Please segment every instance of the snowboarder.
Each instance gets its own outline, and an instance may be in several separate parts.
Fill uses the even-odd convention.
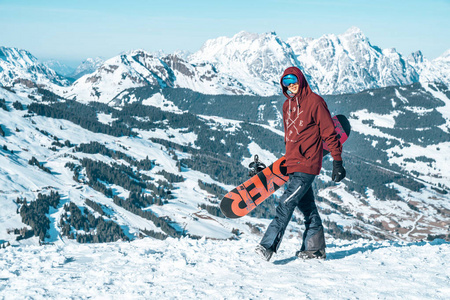
[[[278,249],[286,228],[296,206],[302,212],[305,218],[305,228],[302,245],[296,256],[303,258],[326,258],[324,232],[322,222],[315,204],[312,184],[315,178],[320,172],[322,165],[323,152],[322,139],[329,145],[330,152],[334,160],[333,163],[332,180],[339,183],[346,175],[341,156],[342,146],[335,131],[333,122],[325,101],[318,95],[312,92],[302,72],[297,67],[289,67],[284,72],[280,82],[284,94],[287,98],[283,105],[283,120],[285,136],[286,160],[285,164],[289,178],[285,192],[280,198],[275,217],[270,224],[263,238],[254,250],[264,259],[269,261],[273,254]]]

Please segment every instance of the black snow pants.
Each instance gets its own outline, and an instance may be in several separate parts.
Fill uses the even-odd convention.
[[[265,234],[260,243],[263,246],[276,252],[282,239],[286,228],[292,216],[294,210],[297,206],[305,218],[305,230],[303,234],[303,242],[300,250],[321,250],[326,248],[325,243],[323,225],[314,201],[314,195],[311,186],[316,176],[303,173],[297,172],[289,175],[289,180],[287,188],[279,200],[280,202],[276,210],[276,215],[270,224]]]

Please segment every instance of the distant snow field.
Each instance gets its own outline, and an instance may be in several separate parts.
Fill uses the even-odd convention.
[[[422,242],[414,243],[375,242],[362,240],[352,242],[328,239],[328,260],[303,260],[295,258],[294,254],[299,246],[297,237],[286,237],[278,254],[274,255],[271,262],[266,262],[257,257],[253,250],[260,236],[246,236],[239,240],[225,241],[183,238],[179,240],[170,238],[164,241],[147,238],[128,243],[92,244],[79,244],[69,241],[55,245],[9,247],[0,250],[0,299],[76,299],[80,298],[107,299],[447,299],[450,294],[450,268],[446,267],[450,256],[450,243],[439,240],[429,243]]]

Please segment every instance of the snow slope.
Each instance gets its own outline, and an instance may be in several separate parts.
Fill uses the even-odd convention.
[[[176,163],[162,146],[147,140],[152,137],[169,140],[174,137],[179,143],[194,143],[197,137],[192,133],[181,133],[180,129],[141,131],[141,137],[133,139],[128,137],[115,138],[104,134],[96,134],[65,120],[55,119],[36,116],[31,120],[23,117],[28,112],[13,110],[7,112],[0,108],[0,117],[2,128],[7,131],[6,137],[0,136],[0,145],[8,147],[8,151],[0,150],[0,246],[15,237],[7,233],[8,229],[25,227],[16,211],[17,205],[14,201],[19,198],[35,199],[38,193],[45,193],[50,189],[58,190],[62,197],[61,207],[50,216],[58,220],[63,210],[62,205],[71,201],[81,207],[85,206],[85,199],[93,199],[111,210],[115,221],[124,228],[131,239],[137,236],[142,229],[160,231],[152,222],[135,215],[117,205],[109,198],[89,187],[73,181],[73,172],[64,167],[66,163],[75,161],[65,155],[72,152],[73,146],[56,153],[49,149],[54,141],[51,136],[59,137],[63,141],[68,140],[77,145],[94,141],[105,144],[109,149],[126,152],[130,156],[140,160],[147,156],[161,164],[155,167],[148,174],[157,179],[163,179],[163,176],[156,174],[162,170],[177,174]],[[217,222],[209,217],[203,216],[204,212],[198,208],[199,203],[210,203],[206,198],[210,195],[198,187],[198,180],[210,183],[217,183],[205,174],[187,169],[182,175],[186,178],[185,182],[175,184],[174,196],[182,200],[168,203],[163,207],[152,206],[152,210],[162,216],[170,216],[190,234],[226,239],[232,236],[231,230],[236,227],[242,230],[245,226],[241,227],[228,220]],[[28,99],[0,88],[0,98],[4,98],[9,107],[13,101],[21,101],[24,105],[32,102]],[[52,174],[46,173],[27,163],[32,157],[36,157],[40,163],[52,170]],[[80,157],[85,157],[109,163],[114,162],[111,158],[98,154],[87,154],[79,153]],[[54,222],[53,233],[48,241],[60,240],[58,225]],[[129,192],[117,186],[112,186],[122,197],[127,197]],[[101,114],[100,119],[106,122],[108,118]],[[42,133],[42,128],[47,132],[48,136]],[[187,154],[179,154],[183,159]],[[20,131],[11,133],[16,128]]]
[[[0,98],[4,98],[10,111],[0,110],[0,122],[6,133],[6,137],[0,137],[0,146],[6,146],[8,151],[0,149],[0,197],[6,201],[0,201],[0,244],[15,240],[15,236],[7,233],[8,229],[25,227],[16,211],[18,206],[14,201],[19,198],[35,199],[38,193],[48,193],[51,189],[61,192],[61,207],[50,215],[54,220],[48,242],[54,242],[60,239],[58,221],[63,210],[62,206],[70,201],[81,207],[86,207],[85,199],[93,199],[112,212],[114,221],[122,227],[130,239],[135,239],[143,229],[161,232],[151,221],[143,219],[115,204],[112,199],[94,190],[84,183],[73,181],[73,172],[64,166],[68,162],[79,164],[79,160],[85,157],[109,164],[115,162],[128,165],[128,163],[99,154],[72,153],[73,147],[62,147],[56,151],[50,149],[56,136],[62,142],[69,140],[74,146],[84,143],[97,142],[112,150],[121,152],[140,161],[147,156],[158,163],[147,175],[152,177],[155,183],[165,178],[157,172],[164,170],[182,176],[187,180],[174,184],[172,195],[176,198],[161,206],[154,205],[147,208],[159,216],[172,219],[181,231],[194,235],[223,239],[234,237],[236,230],[247,233],[253,231],[251,227],[269,221],[250,217],[237,220],[224,219],[198,206],[205,205],[217,207],[218,198],[200,188],[198,181],[217,184],[227,190],[232,188],[201,172],[186,168],[179,172],[177,164],[166,147],[150,140],[154,138],[200,149],[197,143],[199,136],[193,132],[185,129],[188,125],[183,126],[155,128],[151,130],[136,129],[137,137],[116,137],[92,132],[68,121],[38,116],[26,116],[28,112],[12,109],[12,102],[19,101],[26,105],[32,102],[26,91],[13,93],[0,88]],[[410,241],[426,239],[430,235],[447,236],[448,229],[449,196],[434,188],[447,189],[449,174],[447,168],[449,143],[436,141],[429,144],[414,144],[401,148],[404,141],[403,132],[392,132],[397,126],[405,127],[398,119],[404,112],[402,105],[407,103],[408,109],[418,110],[417,100],[409,96],[419,90],[402,90],[393,92],[398,103],[394,110],[379,111],[354,103],[347,104],[353,112],[348,114],[355,134],[359,134],[370,145],[386,143],[387,160],[400,166],[408,172],[420,172],[419,176],[425,185],[423,189],[414,191],[395,184],[391,179],[382,184],[396,191],[399,198],[386,197],[379,193],[379,187],[366,181],[363,194],[349,192],[346,188],[347,181],[336,186],[325,184],[331,181],[325,170],[318,179],[318,183],[325,183],[319,195],[326,200],[318,204],[323,214],[323,222],[334,222],[326,226],[340,226],[340,231],[347,231],[362,237],[378,239],[381,235],[388,239]],[[238,133],[243,131],[243,122],[215,116],[199,115],[199,120],[212,129],[229,133]],[[249,155],[240,158],[239,163],[246,167],[251,161],[251,155],[258,154],[265,164],[277,158],[254,138],[247,146]],[[182,112],[176,103],[157,93],[144,100],[145,104],[178,114]],[[389,164],[380,167],[376,161],[366,159],[361,163],[373,171],[389,171]],[[33,156],[54,173],[50,175],[27,163]],[[119,186],[107,184],[124,200],[129,196],[129,191]],[[97,118],[104,124],[110,124],[113,120],[111,112],[98,114]],[[359,180],[355,167],[348,175],[348,183]],[[175,151],[179,159],[191,158],[188,152]],[[444,93],[439,93],[442,104],[449,103]],[[292,229],[297,233],[303,225],[295,222]],[[282,131],[271,129],[275,133],[282,137]],[[390,96],[383,101],[390,105]],[[404,97],[408,103],[402,102],[399,96]],[[370,92],[380,98],[378,91]],[[362,102],[370,102],[372,95]],[[302,220],[300,214],[296,215],[297,220]],[[442,106],[443,114],[446,110],[447,106]],[[437,87],[429,84],[430,90]],[[44,128],[48,135],[42,133]]]
[[[9,247],[0,251],[0,298],[5,299],[237,299],[447,299],[450,292],[450,268],[445,267],[450,257],[450,243],[440,240],[429,243],[413,243],[375,242],[364,240],[346,242],[328,239],[328,260],[300,260],[293,255],[298,248],[298,237],[286,237],[278,253],[268,262],[261,260],[253,250],[260,236],[245,236],[239,240],[226,241],[181,239],[153,240],[148,238],[127,243],[95,244],[58,243],[58,245]]]

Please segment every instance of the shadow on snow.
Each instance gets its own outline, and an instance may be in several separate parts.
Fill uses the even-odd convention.
[[[369,243],[365,245],[358,247],[352,249],[327,253],[327,260],[332,260],[341,259],[360,253],[371,252],[379,249],[393,247],[404,247],[419,246],[419,247],[427,245],[435,245],[450,244],[450,242],[446,241],[442,239],[437,239],[430,242],[421,241],[423,242],[415,242],[409,243],[395,242],[391,241],[378,243]],[[339,247],[338,246],[330,245],[329,248]]]
[[[332,252],[327,252],[327,260],[336,260],[351,256],[355,254],[369,252],[384,248],[395,247],[406,247],[417,246],[421,247],[427,245],[431,245],[435,246],[445,244],[450,244],[450,242],[442,239],[437,239],[430,242],[424,242],[426,241],[419,242],[405,243],[389,241],[385,242],[373,243],[368,242],[366,245],[360,246],[347,250]],[[273,264],[278,265],[285,265],[290,263],[298,259],[296,256],[288,258],[274,261]],[[328,250],[329,249],[344,247],[346,246],[338,246],[333,244],[328,246]]]

